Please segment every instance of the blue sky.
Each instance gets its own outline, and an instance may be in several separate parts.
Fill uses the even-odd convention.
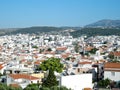
[[[12,28],[21,27],[40,26],[83,26],[87,24],[89,24],[102,19],[114,19],[112,20],[120,19],[120,0],[0,0],[0,28]]]

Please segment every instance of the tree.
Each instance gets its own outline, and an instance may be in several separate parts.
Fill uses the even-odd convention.
[[[23,89],[25,90],[31,90],[31,87],[27,87],[25,88]]]
[[[41,87],[40,90],[50,90],[50,88],[46,87]]]
[[[52,49],[50,48],[48,48],[47,51],[52,51]]]
[[[111,62],[116,63],[120,63],[120,61],[116,59],[112,59]]]
[[[38,49],[38,46],[32,46],[32,48],[34,48]]]
[[[37,84],[30,84],[23,90],[39,90],[39,85]]]
[[[7,85],[2,83],[0,83],[0,90],[7,90],[9,89]],[[2,88],[3,88],[4,89],[2,89]]]
[[[58,73],[62,72],[63,66],[64,65],[60,63],[60,59],[58,58],[49,58],[49,59],[45,61],[41,64],[40,65],[39,67],[43,70],[46,71],[51,69],[53,71],[60,72]]]
[[[68,87],[63,86],[57,87],[59,86],[54,86],[49,89],[51,90],[72,90],[67,88]]]
[[[41,65],[40,63],[40,68],[45,71],[49,70],[49,73],[47,77],[43,82],[42,86],[45,87],[49,87],[50,89],[50,87],[58,85],[58,82],[55,75],[54,76],[54,71],[59,72],[59,73],[62,72],[63,66],[64,65],[60,63],[60,59],[58,58],[53,58],[55,57],[51,58],[50,58],[42,63]]]
[[[18,88],[14,89],[16,88],[10,86],[9,89],[6,90],[16,90]]]
[[[6,90],[6,88],[4,86],[0,85],[0,90]]]
[[[65,87],[66,86],[61,86],[59,90],[71,90]]]
[[[42,86],[45,87],[50,87],[58,85],[58,82],[55,75],[54,76],[54,71],[51,69],[49,69],[49,72],[48,76],[45,81],[44,80]]]
[[[40,53],[44,52],[44,49],[40,49],[39,52]]]
[[[0,73],[0,77],[4,75]]]
[[[49,89],[52,90],[60,90],[58,86],[53,86]]]
[[[90,51],[88,51],[92,54],[95,54],[98,49],[96,48],[94,48]]]
[[[107,78],[107,79],[99,81],[98,84],[98,86],[103,87],[108,87],[106,86],[110,85],[110,79]]]
[[[110,59],[114,59],[114,55],[113,54],[109,54],[108,56]]]
[[[21,87],[17,87],[7,86],[6,84],[0,83],[0,90],[22,90],[22,88]]]
[[[76,53],[78,53],[80,48],[78,44],[79,43],[75,44],[75,47],[74,48]]]
[[[68,60],[68,62],[71,58],[72,57],[68,57],[64,60]]]

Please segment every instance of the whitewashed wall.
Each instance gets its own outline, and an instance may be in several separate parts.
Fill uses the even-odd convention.
[[[79,74],[81,75],[77,75],[63,76],[61,77],[60,84],[62,86],[67,86],[65,87],[70,88],[74,90],[82,90],[87,87],[92,88],[92,74]]]
[[[104,79],[108,78],[115,81],[119,81],[120,79],[120,72],[110,71],[105,71],[104,74]],[[112,72],[115,72],[115,75],[112,74]]]

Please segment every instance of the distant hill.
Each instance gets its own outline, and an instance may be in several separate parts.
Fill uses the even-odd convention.
[[[20,28],[2,28],[4,29],[0,29],[0,36],[3,35],[9,34],[14,31],[18,30]]]
[[[0,35],[4,35],[8,34],[6,35],[13,34],[19,34],[17,33],[25,34],[29,33],[30,34],[34,34],[32,33],[37,34],[43,33],[54,32],[60,32],[66,30],[71,30],[71,29],[75,30],[79,30],[81,28],[79,27],[57,27],[43,26],[36,26],[38,27],[34,27],[20,28],[12,28],[0,29]]]
[[[70,34],[74,37],[80,37],[82,35],[93,36],[100,35],[104,36],[109,35],[120,35],[120,29],[116,28],[82,28],[81,30],[73,31],[75,32],[70,32]]]
[[[120,28],[120,20],[116,20],[104,19],[105,20],[101,20],[91,24],[85,26],[85,28]]]
[[[85,35],[89,36],[102,35],[120,35],[120,20],[113,20],[103,19],[105,20],[101,20],[92,24],[87,25],[84,27],[83,28],[79,27],[68,27],[70,26],[66,27],[68,26],[58,27],[42,26],[33,27],[21,28],[14,28],[4,29],[0,29],[0,35],[9,35],[21,33],[21,34],[25,34],[29,33],[30,34],[36,34],[49,33],[53,33],[53,35],[55,31],[57,33],[62,31],[62,35],[63,34],[65,33],[63,31],[67,32],[71,32],[69,33],[74,37],[78,37],[84,34]]]
[[[35,34],[43,32],[57,31],[62,30],[61,28],[54,27],[50,27],[45,26],[41,27],[33,27],[23,28],[16,30],[10,33],[15,34],[21,33],[24,34],[29,33],[30,34],[34,33]]]
[[[59,28],[62,28],[64,30],[71,29],[76,30],[80,30],[82,28],[80,27],[75,27],[64,26]]]

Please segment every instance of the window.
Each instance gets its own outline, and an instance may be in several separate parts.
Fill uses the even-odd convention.
[[[115,76],[115,72],[111,72],[111,75],[114,76]]]

